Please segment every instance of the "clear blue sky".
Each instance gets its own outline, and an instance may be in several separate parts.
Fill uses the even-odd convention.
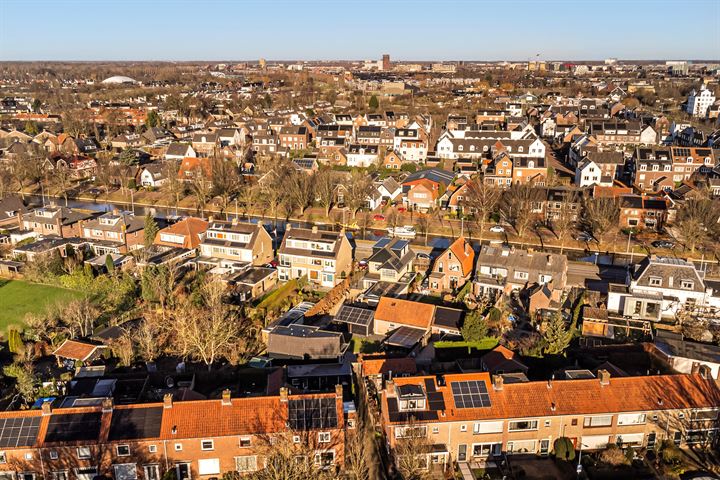
[[[611,57],[626,59],[720,59],[720,0],[409,0],[0,0],[0,60],[252,60],[262,57],[268,59],[376,59],[384,52],[399,60],[524,60],[539,53],[542,59],[596,60]]]

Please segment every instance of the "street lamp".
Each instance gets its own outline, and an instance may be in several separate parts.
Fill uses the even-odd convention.
[[[590,447],[586,445],[581,442],[580,441],[580,446],[578,458],[578,462],[577,466],[576,471],[579,477],[583,471],[583,468],[581,463],[582,455],[582,448],[584,447],[588,448]]]

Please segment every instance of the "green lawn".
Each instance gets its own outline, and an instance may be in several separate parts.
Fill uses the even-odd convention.
[[[6,327],[11,324],[22,325],[26,313],[41,313],[50,305],[62,302],[68,302],[83,295],[79,292],[51,286],[36,284],[18,280],[0,280],[0,330],[5,331]]]

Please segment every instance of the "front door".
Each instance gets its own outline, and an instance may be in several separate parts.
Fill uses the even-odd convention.
[[[539,454],[542,456],[547,456],[549,452],[550,440],[548,439],[542,439],[540,442],[540,449]]]
[[[176,463],[176,471],[178,480],[191,480],[191,474],[190,463],[186,462]]]

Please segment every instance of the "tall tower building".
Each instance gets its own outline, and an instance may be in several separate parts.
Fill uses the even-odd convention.
[[[382,57],[382,70],[384,71],[388,71],[391,69],[390,62],[390,55],[385,53]]]

